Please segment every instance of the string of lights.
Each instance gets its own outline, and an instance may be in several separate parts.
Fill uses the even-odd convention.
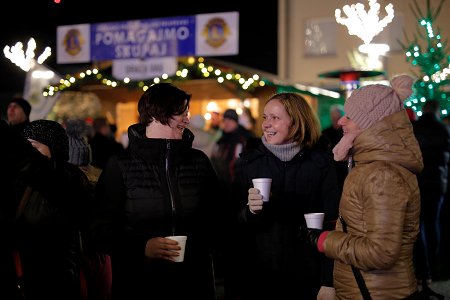
[[[410,99],[405,103],[407,107],[411,107],[415,111],[418,116],[422,115],[422,108],[425,102],[432,99],[440,101],[441,113],[446,116],[450,111],[450,56],[447,52],[447,41],[442,39],[439,29],[434,29],[433,23],[439,15],[442,5],[445,0],[441,0],[437,9],[433,10],[430,5],[429,0],[427,0],[427,10],[424,15],[419,8],[416,0],[413,1],[415,5],[412,9],[414,14],[417,18],[419,25],[417,32],[411,40],[405,43],[399,42],[404,50],[407,61],[414,67],[418,68],[420,73],[415,74],[418,79],[414,85],[414,93]],[[426,32],[423,35],[422,31]]]
[[[80,84],[85,84],[90,82],[103,84],[113,88],[117,87],[140,88],[144,91],[153,84],[161,82],[170,82],[176,80],[185,80],[205,78],[215,78],[219,83],[223,83],[227,81],[235,84],[240,88],[244,90],[254,90],[255,88],[265,86],[265,81],[260,79],[258,74],[246,77],[242,74],[232,72],[230,69],[225,71],[219,68],[207,63],[203,57],[194,58],[193,56],[188,58],[179,60],[178,69],[174,75],[170,76],[166,74],[146,80],[135,81],[131,78],[125,78],[122,80],[118,80],[96,68],[89,69],[75,74],[67,74],[64,78],[60,80],[59,84],[46,87],[43,92],[43,96],[52,96],[56,93],[69,89],[74,89],[78,88]]]

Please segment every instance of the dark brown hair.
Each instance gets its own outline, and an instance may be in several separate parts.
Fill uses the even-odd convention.
[[[191,95],[169,83],[158,83],[160,84],[155,84],[148,88],[141,97],[138,103],[138,110],[140,123],[146,126],[155,120],[164,125],[168,125],[169,120],[172,116],[183,114],[188,108]]]

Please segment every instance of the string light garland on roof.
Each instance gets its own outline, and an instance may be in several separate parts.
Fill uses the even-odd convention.
[[[347,26],[349,35],[355,35],[362,39],[365,45],[371,43],[372,39],[384,29],[394,18],[394,9],[392,4],[388,4],[385,8],[387,15],[380,20],[379,16],[380,10],[380,4],[375,0],[369,0],[369,9],[366,13],[363,3],[352,4],[351,6],[347,5],[343,6],[343,11],[347,16],[347,18],[341,17],[341,9],[335,9],[335,18],[338,23]]]
[[[52,96],[56,93],[68,89],[74,89],[80,84],[85,82],[92,81],[109,86],[113,88],[118,87],[126,87],[133,88],[137,87],[145,90],[153,84],[163,82],[170,82],[176,80],[183,80],[205,78],[215,78],[219,83],[230,82],[234,83],[244,90],[251,90],[260,87],[265,86],[265,81],[260,79],[260,76],[257,74],[247,77],[239,73],[232,72],[208,65],[201,56],[196,61],[194,57],[190,57],[184,62],[180,61],[178,69],[173,77],[166,74],[162,74],[146,81],[134,81],[130,78],[125,78],[122,80],[117,80],[106,74],[102,73],[96,68],[87,70],[74,75],[67,74],[64,79],[61,79],[59,85],[48,86],[43,93],[44,96]]]

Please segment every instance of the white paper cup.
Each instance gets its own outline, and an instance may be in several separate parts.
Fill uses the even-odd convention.
[[[268,202],[269,201],[271,186],[272,179],[270,178],[256,178],[252,180],[254,188],[257,188],[260,192],[263,197],[263,201],[266,202]]]
[[[323,228],[324,214],[325,213],[307,213],[309,214],[304,214],[304,215],[306,222],[308,228],[322,229]]]
[[[187,236],[166,236],[166,238],[177,241],[179,246],[182,248],[178,251],[175,251],[179,253],[179,256],[173,256],[173,261],[176,262],[182,262],[184,261],[184,257],[186,244]]]

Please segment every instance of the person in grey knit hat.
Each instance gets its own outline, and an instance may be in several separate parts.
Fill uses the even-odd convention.
[[[82,119],[70,119],[66,121],[65,126],[68,137],[69,147],[69,162],[79,167],[81,171],[83,171],[89,180],[91,186],[93,190],[102,171],[101,169],[91,165],[92,159],[92,154],[90,145],[89,145],[87,136],[89,131],[89,124]]]
[[[334,230],[303,229],[302,234],[316,250],[334,260],[334,286],[336,293],[336,299],[361,299],[361,291],[355,279],[351,266],[355,267],[361,273],[372,299],[413,299],[418,292],[413,263],[413,247],[419,232],[420,194],[416,175],[423,170],[423,161],[421,152],[403,103],[412,93],[413,78],[407,75],[400,75],[393,78],[388,86],[378,84],[365,86],[353,92],[344,105],[345,114],[338,122],[343,128],[344,136],[333,150],[335,159],[342,160],[349,158],[349,172],[345,180],[339,207],[340,217]]]
[[[71,119],[66,121],[65,125],[69,143],[69,162],[70,162],[77,166],[86,166],[90,164],[92,159],[90,146],[87,139],[88,129],[88,125],[85,120],[79,119]]]

